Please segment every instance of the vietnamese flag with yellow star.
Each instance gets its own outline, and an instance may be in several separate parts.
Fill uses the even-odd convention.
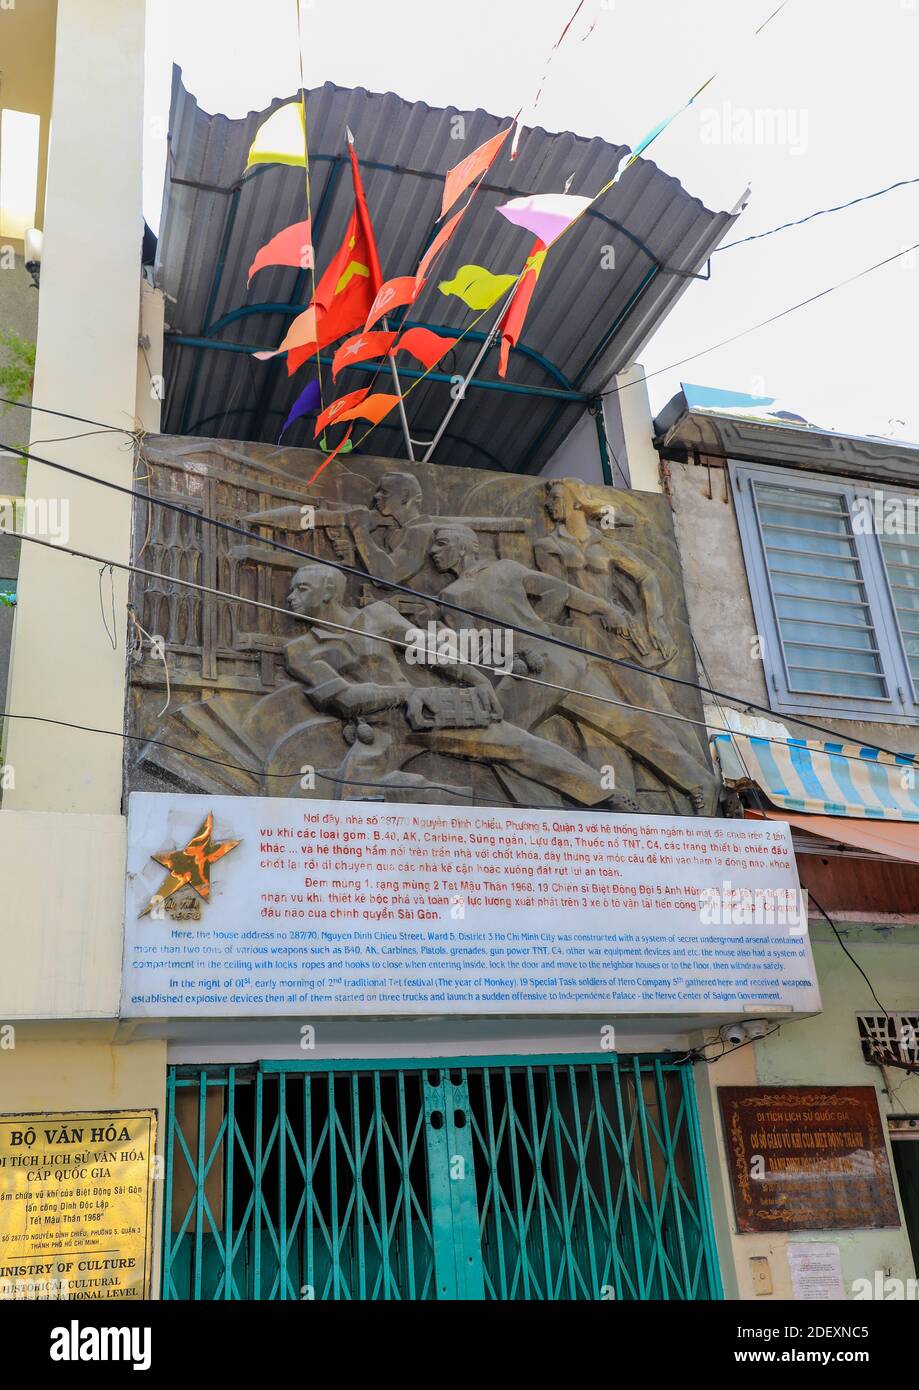
[[[352,136],[348,131],[348,144],[354,191],[354,208],[341,245],[319,281],[309,307],[316,309],[316,336],[309,342],[288,348],[287,365],[289,376],[320,349],[363,327],[383,281],[373,229]]]

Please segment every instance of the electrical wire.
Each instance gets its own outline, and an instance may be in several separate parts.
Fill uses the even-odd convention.
[[[617,394],[640,381],[644,381],[673,370],[721,348],[736,342],[752,333],[772,324],[800,309],[809,305],[891,263],[919,248],[918,242],[892,255],[761,321],[729,337],[689,355],[667,366],[598,393],[603,397]]]
[[[107,559],[50,541],[0,528],[0,534],[100,564],[100,577],[105,569],[117,569],[166,582],[214,596],[224,601],[246,604],[291,618],[376,641],[405,650],[416,646],[413,642],[370,632],[322,617],[301,615],[292,610],[246,596],[228,593],[209,586],[171,576],[127,563]],[[707,722],[674,712],[662,711],[544,680],[540,677],[469,659],[457,658],[455,665],[483,670],[495,675],[505,676],[530,683],[581,699],[590,699],[600,703],[706,728],[712,727]],[[726,726],[716,732],[732,732]],[[134,606],[129,604],[129,615]]]
[[[211,595],[223,601],[239,603],[295,619],[404,649],[415,647],[413,642],[370,632],[326,618],[299,614],[293,610],[243,595],[233,594],[210,586],[168,575],[139,566],[102,557],[54,542],[0,528],[0,534],[99,564],[102,568],[117,569]],[[723,726],[714,725],[706,720],[644,706],[545,680],[539,677],[473,660],[457,658],[455,665],[475,668],[494,674],[520,680],[581,699],[588,699],[604,704],[729,735],[736,741],[738,733],[725,722]],[[786,748],[787,741],[758,734],[763,741]],[[839,752],[833,755],[861,764],[863,759]],[[754,789],[755,783],[738,749],[738,756]],[[304,556],[305,564],[310,563],[312,557]],[[128,604],[129,617],[135,606]],[[724,718],[724,709],[719,704],[719,711]]]
[[[739,741],[740,735],[738,731],[731,730],[725,709],[720,700],[716,700],[716,705],[723,724],[730,732],[733,747],[746,779],[751,788],[763,819],[768,820],[768,812],[759,786],[751,773]],[[710,683],[710,677],[700,648],[694,636],[692,636],[692,644],[705,681]],[[770,739],[768,741],[784,746],[781,740]],[[847,760],[856,761],[854,757],[843,754]]]
[[[761,329],[774,323],[804,307],[816,302],[832,293],[849,285],[919,248],[918,242],[876,263],[777,313],[730,336],[666,366],[628,381],[606,389],[598,394],[600,398],[618,394],[641,381],[645,382],[659,375],[665,374],[735,342]],[[486,313],[483,309],[462,332],[458,341],[464,337]],[[426,377],[431,368],[411,384],[403,395],[403,401]],[[360,447],[376,427],[376,424],[370,426],[356,442],[354,447]],[[18,405],[26,409],[41,409],[22,402],[16,402],[0,397],[0,403]],[[47,413],[56,414],[85,423],[101,423],[89,421],[77,416],[64,415],[60,412],[48,411]],[[523,271],[511,291],[511,295],[516,291],[516,287],[524,272]],[[120,427],[102,426],[114,431]],[[127,434],[136,434],[136,432],[121,430]],[[43,462],[50,462],[46,460],[37,460]],[[719,249],[728,249],[727,246]]]
[[[677,369],[725,346],[730,345],[753,333],[782,319],[802,308],[814,303],[847,286],[919,248],[918,242],[880,261],[790,306],[785,309],[722,340],[663,367],[597,393],[600,398],[618,394],[632,386]],[[465,328],[457,341],[461,340],[479,321],[487,311],[483,310]],[[403,401],[427,376],[433,367],[411,384],[403,395]],[[356,442],[354,447],[360,447],[377,426],[373,423]],[[0,397],[0,403],[18,405],[26,409],[41,409],[22,402],[16,402]],[[85,420],[78,416],[62,415],[62,418],[68,418],[87,423],[100,423]],[[512,296],[524,272],[522,271],[511,291]],[[120,427],[102,426],[114,431]],[[63,414],[50,410],[50,414]],[[132,431],[122,430],[129,435]],[[554,240],[559,240],[560,232]],[[572,223],[563,231],[569,230]],[[719,249],[729,249],[725,246]],[[502,303],[502,313],[505,307]],[[494,329],[489,336],[493,336]]]
[[[629,387],[676,369],[735,342],[757,331],[778,321],[796,311],[827,296],[832,293],[847,286],[919,248],[919,243],[915,243],[845,279],[832,285],[821,291],[733,335],[670,364],[632,380],[607,389],[597,394],[601,397],[618,394]],[[0,403],[19,406],[25,409],[35,409],[84,423],[100,425],[101,422],[87,420],[83,417],[63,413],[0,397]],[[430,368],[411,384],[402,396],[403,400],[424,380],[433,368]],[[461,340],[479,321],[487,311],[483,310],[465,328],[457,341]],[[354,447],[360,447],[377,426],[373,423],[356,442]],[[136,436],[137,432],[118,427],[102,425],[103,429],[122,432]],[[511,295],[515,292],[524,271],[522,271],[511,291]],[[741,242],[734,242],[717,249],[725,250]],[[906,183],[916,182],[916,180],[907,180],[900,184],[890,185],[891,189]],[[866,197],[873,197],[890,190],[888,189]],[[567,232],[574,221],[562,230]],[[559,233],[554,240],[558,240],[563,233]],[[752,237],[743,240],[752,240],[757,238]],[[777,228],[772,231],[782,230],[785,228]],[[816,216],[821,214],[815,213],[809,216]],[[758,235],[768,235],[772,233],[764,233]],[[810,219],[806,218],[800,220],[805,221]],[[493,336],[493,329],[489,337]],[[846,204],[839,207],[852,205]],[[828,209],[833,211],[838,209]]]
[[[42,723],[88,733],[117,738],[127,742],[135,742],[167,749],[215,766],[245,773],[256,778],[289,780],[303,777],[304,768],[274,773],[252,768],[192,751],[172,743],[143,735],[132,735],[122,731],[105,729],[41,715],[15,713],[0,710],[0,720],[11,719]],[[312,768],[317,777],[335,784],[381,790],[390,793],[398,789],[390,784],[341,778]],[[503,807],[510,809],[547,809],[544,807],[526,807],[517,802],[489,799],[472,792],[470,804]],[[433,783],[420,790],[426,791],[437,790],[456,795],[456,787]],[[593,808],[577,807],[577,815],[588,814]],[[413,788],[400,788],[409,791]]]
[[[117,621],[113,577],[113,565],[109,562],[102,562],[99,571],[99,593],[100,611],[106,635],[111,643],[112,651],[117,650]],[[108,569],[111,589],[112,629],[109,632],[107,616],[105,612],[103,596],[103,579],[106,569]],[[20,541],[22,536],[16,536]]]
[[[889,1010],[882,1004],[869,978],[861,966],[848,949],[833,920],[808,888],[808,899],[812,901],[831,928],[840,946],[845,954],[862,976],[866,983],[877,1006],[888,1019],[892,1017]]]
[[[138,431],[123,427],[114,426],[95,420],[40,406],[34,404],[0,396],[0,404],[17,407],[28,410],[98,427],[100,432],[124,433],[133,437]]]
[[[747,236],[719,246],[713,250],[712,255],[754,241],[770,237],[780,232],[805,224],[818,217],[835,213],[877,198],[903,187],[919,183],[919,177],[900,180],[884,188],[869,194],[856,197],[840,204],[814,211],[803,217],[789,221],[765,231]]]
[[[108,479],[102,478],[9,445],[11,451],[56,470],[187,517],[197,525],[205,524],[241,537],[250,544],[254,541],[260,546],[296,556],[304,563],[318,563],[366,583],[370,582],[415,599],[471,617],[490,627],[506,628],[530,639],[551,644],[578,654],[670,683],[714,696],[770,716],[775,712],[768,707],[683,677],[668,674],[564,639],[551,632],[540,632],[445,599],[442,595],[426,594],[410,586],[369,573],[339,561],[313,555],[274,539],[257,537],[252,531],[203,512],[198,512],[165,498],[152,498],[147,494]],[[839,737],[838,731],[796,715],[795,724],[831,736],[835,743]],[[913,758],[878,744],[864,745],[896,759]]]
[[[158,570],[147,570],[137,564],[129,564],[123,560],[109,560],[84,550],[76,550],[70,546],[13,531],[7,531],[0,527],[0,534],[51,550],[60,550],[65,554],[100,565],[105,569],[125,570],[129,574],[139,574],[143,577],[178,585],[182,588],[194,589],[201,594],[208,594],[227,603],[242,603],[287,617],[329,628],[333,631],[350,632],[358,637],[405,649],[414,647],[414,643],[394,637],[387,637],[381,632],[370,632],[322,617],[307,617],[290,609],[241,594],[231,594],[206,584],[197,584],[192,580],[181,580]],[[592,691],[583,691],[555,681],[545,681],[537,676],[529,676],[521,671],[507,670],[502,666],[491,666],[487,663],[458,657],[454,663],[451,658],[449,664],[474,667],[478,670],[488,671],[494,676],[505,676],[556,691],[564,695],[572,695],[579,699],[591,699],[603,705],[612,705],[619,709],[627,709],[642,714],[649,714],[657,719],[669,719],[681,724],[688,724],[718,734],[729,734],[736,742],[739,735],[727,722],[723,706],[719,704],[719,711],[724,721],[722,728],[704,719],[694,719],[690,716],[666,710],[653,709],[649,706],[639,705],[613,698],[607,695],[599,695]],[[762,815],[766,817],[765,803],[738,747],[737,755],[759,802]],[[786,739],[772,738],[765,734],[757,734],[763,741],[786,749]],[[841,752],[832,755],[861,765],[863,759]],[[132,603],[128,603],[128,616],[140,627]],[[283,773],[276,776],[296,776],[292,773]],[[150,633],[140,628],[151,641]],[[253,770],[240,768],[241,772]],[[168,670],[167,666],[167,693],[168,689]],[[98,733],[107,733],[106,729]]]

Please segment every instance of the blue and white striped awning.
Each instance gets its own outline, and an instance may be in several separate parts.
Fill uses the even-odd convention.
[[[854,744],[771,738],[739,733],[715,733],[712,739],[726,783],[735,785],[756,784],[774,805],[789,812],[801,812],[830,816],[919,822],[919,765],[908,755],[894,756]]]

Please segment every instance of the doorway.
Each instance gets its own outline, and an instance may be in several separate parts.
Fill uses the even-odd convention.
[[[168,1073],[163,1299],[687,1300],[721,1298],[691,1067],[666,1056],[603,1056],[418,1060],[378,1063],[265,1062],[252,1066],[172,1067]]]
[[[891,1147],[907,1233],[910,1243],[915,1271],[919,1276],[919,1116],[889,1118]]]

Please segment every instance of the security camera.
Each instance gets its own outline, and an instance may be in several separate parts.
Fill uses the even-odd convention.
[[[772,1030],[768,1019],[763,1018],[746,1021],[743,1026],[745,1034],[748,1039],[755,1040],[765,1038]]]
[[[743,1024],[739,1023],[733,1023],[724,1028],[723,1035],[727,1042],[736,1047],[747,1039]]]
[[[38,290],[43,246],[43,235],[41,231],[35,228],[30,228],[25,231],[24,242],[24,267],[31,278],[33,287]]]

